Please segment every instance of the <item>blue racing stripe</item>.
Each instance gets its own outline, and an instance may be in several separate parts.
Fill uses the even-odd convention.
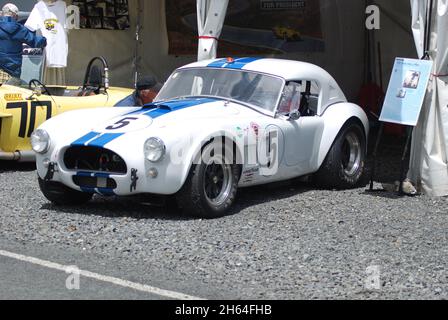
[[[105,178],[109,178],[110,176],[110,174],[108,173],[103,173],[99,172],[95,173],[87,172],[77,172],[76,176],[81,177],[92,177]]]
[[[87,142],[97,137],[102,134],[95,132],[91,132],[89,133],[75,141],[70,145],[74,146],[85,146]]]
[[[139,114],[148,116],[154,119],[173,112],[192,107],[217,101],[221,99],[205,98],[196,98],[198,99],[177,100],[161,102],[157,102],[152,104],[148,104],[138,111],[131,113],[132,114]]]
[[[227,61],[227,59],[222,59],[218,60],[206,66],[208,67],[217,68],[222,68],[225,64],[229,63]]]
[[[229,69],[240,69],[244,68],[247,64],[260,60],[262,58],[243,58],[239,59],[236,59],[233,63],[229,63],[223,66],[224,68]]]
[[[253,57],[245,57],[247,58],[242,58],[236,59],[232,62],[230,62],[226,59],[221,59],[214,62],[208,65],[207,67],[216,68],[234,69],[238,70],[243,68],[248,64],[259,60],[263,58]]]
[[[96,139],[88,143],[88,146],[103,148],[105,145],[122,136],[125,133],[118,133],[114,134],[110,133],[111,134],[107,133],[103,134]]]
[[[94,188],[80,187],[81,191],[85,193],[92,193],[90,194],[96,193],[96,190]]]
[[[92,177],[92,173],[84,172],[77,172],[76,176],[81,177]]]

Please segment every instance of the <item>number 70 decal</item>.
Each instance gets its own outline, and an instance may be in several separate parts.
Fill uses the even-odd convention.
[[[50,119],[52,115],[52,106],[50,101],[32,101],[30,111],[30,120],[27,132],[28,112],[28,102],[23,101],[21,102],[12,102],[7,104],[6,109],[21,109],[21,116],[19,132],[19,137],[21,138],[30,137],[34,130],[36,125],[36,111],[37,107],[46,107],[46,120]]]

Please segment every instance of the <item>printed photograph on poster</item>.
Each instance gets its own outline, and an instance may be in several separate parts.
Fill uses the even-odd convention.
[[[398,92],[397,97],[402,99],[406,97],[406,90],[404,88],[400,88]]]
[[[419,81],[421,73],[417,71],[413,70],[411,70],[407,72],[405,80],[403,86],[406,88],[416,89],[418,86]]]
[[[411,126],[417,125],[427,88],[431,72],[433,62],[428,60],[421,60],[400,58],[396,58],[392,73],[391,78],[382,111],[380,121]]]
[[[218,56],[294,53],[299,52],[324,52],[325,46],[321,25],[320,0],[229,0],[228,9],[220,39]],[[189,55],[197,53],[197,27],[196,0],[166,0],[166,17],[169,41],[169,54],[180,55]]]
[[[95,29],[118,30],[127,30],[130,26],[128,0],[79,0],[71,2],[80,8],[80,27],[84,29]]]

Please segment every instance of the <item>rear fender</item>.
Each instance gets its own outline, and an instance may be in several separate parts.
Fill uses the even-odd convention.
[[[363,127],[366,139],[366,149],[367,147],[367,138],[369,134],[369,123],[366,115],[362,108],[355,104],[349,103],[339,103],[328,107],[322,117],[324,120],[324,130],[319,151],[318,162],[318,168],[321,167],[335,140],[345,125],[350,121],[358,121]]]

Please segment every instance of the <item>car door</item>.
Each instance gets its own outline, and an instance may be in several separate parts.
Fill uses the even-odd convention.
[[[309,97],[311,94],[311,81],[295,81],[287,84],[279,108],[279,117],[281,120],[281,125],[285,139],[284,164],[289,167],[296,167],[294,172],[298,174],[306,174],[318,169],[314,168],[318,155],[322,133],[324,128],[324,124],[322,119],[305,110],[309,102]],[[291,116],[294,111],[299,111],[303,114],[298,117]],[[282,103],[287,103],[289,107],[282,106]]]

